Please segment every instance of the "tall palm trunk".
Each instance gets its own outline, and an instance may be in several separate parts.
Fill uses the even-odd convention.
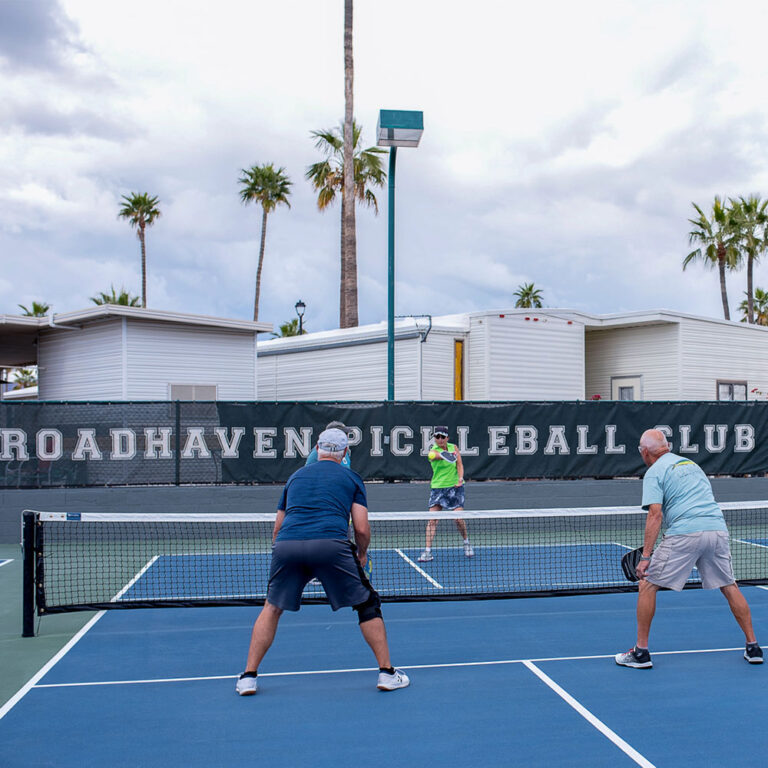
[[[145,235],[145,226],[140,224],[139,235],[141,250],[141,263],[142,285],[142,307],[146,309],[146,258]]]
[[[754,322],[754,306],[753,283],[753,269],[754,259],[752,253],[749,253],[747,261],[747,305],[748,323],[753,324]]]
[[[261,240],[259,257],[257,267],[255,290],[254,311],[253,320],[257,322],[258,318],[259,304],[261,279],[265,249],[267,218],[267,210],[263,208]]]
[[[342,217],[341,292],[343,296],[340,309],[341,318],[340,327],[352,327],[358,325],[357,272],[356,251],[355,212],[353,114],[354,109],[353,96],[354,67],[353,60],[353,0],[344,0],[344,73],[345,87],[344,148],[344,176],[342,192]]]
[[[724,316],[725,320],[730,320],[729,306],[728,303],[726,285],[726,271],[725,267],[726,259],[726,250],[723,243],[719,242],[717,246],[718,269],[720,282],[721,298],[723,306]]]
[[[345,233],[344,229],[345,217],[345,201],[344,196],[342,193],[341,206],[341,219],[340,238],[341,260],[340,271],[339,294],[339,328],[346,327],[346,283],[347,265],[345,257],[346,250],[345,245]]]

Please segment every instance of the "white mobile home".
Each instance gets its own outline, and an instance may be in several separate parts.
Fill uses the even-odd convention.
[[[658,400],[695,400],[758,399],[768,394],[768,328],[683,314],[663,310],[599,316],[568,310],[524,310],[514,309],[430,318],[406,318],[395,323],[395,398],[399,400],[468,400],[481,401],[611,399]],[[380,324],[259,342],[258,394],[264,400],[382,400],[386,398],[386,325]]]
[[[155,400],[252,400],[256,398],[257,334],[273,330],[271,324],[114,305],[102,305],[80,311],[40,317],[0,316],[0,368],[38,365],[38,396],[40,400],[101,401]]]

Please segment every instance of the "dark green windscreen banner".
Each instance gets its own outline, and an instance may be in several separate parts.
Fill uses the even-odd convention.
[[[638,476],[645,470],[636,446],[644,429],[656,427],[666,432],[674,452],[697,461],[709,475],[753,475],[768,472],[768,402],[645,402],[582,401],[576,402],[450,402],[438,403],[404,402],[276,403],[240,402],[8,403],[0,404],[0,488],[148,484],[282,483],[302,465],[324,426],[333,419],[346,423],[351,435],[352,468],[367,480],[426,480],[431,474],[427,456],[433,425],[446,425],[462,454],[466,479],[587,478]]]

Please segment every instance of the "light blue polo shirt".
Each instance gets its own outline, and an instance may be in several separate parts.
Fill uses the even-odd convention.
[[[714,498],[709,480],[705,474],[695,462],[670,452],[662,456],[649,468],[644,476],[642,502],[643,509],[648,509],[651,504],[662,504],[663,519],[662,526],[666,535],[678,535],[713,530],[727,530],[723,515]]]

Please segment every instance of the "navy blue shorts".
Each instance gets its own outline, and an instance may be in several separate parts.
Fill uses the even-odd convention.
[[[303,589],[312,578],[320,579],[333,611],[343,607],[359,605],[368,601],[372,593],[377,596],[364,574],[357,558],[354,545],[349,540],[323,539],[277,541],[273,544],[267,599],[273,605],[283,610],[299,611]]]
[[[429,507],[438,506],[445,510],[453,510],[459,508],[464,508],[465,498],[465,489],[463,485],[457,486],[443,488],[432,488],[430,492],[429,503]]]

